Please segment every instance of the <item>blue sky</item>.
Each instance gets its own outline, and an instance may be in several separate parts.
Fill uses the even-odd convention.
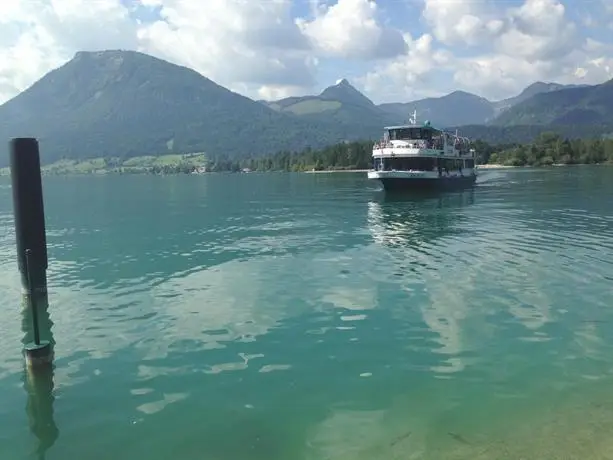
[[[606,8],[608,0],[591,0],[585,1],[563,0],[557,3],[565,9],[564,19],[566,23],[573,24],[576,28],[576,37],[568,48],[568,52],[579,49],[589,40],[602,43],[604,49],[589,56],[577,54],[577,57],[587,61],[604,58],[610,63],[613,52],[613,0],[609,2],[612,7]],[[410,33],[414,38],[425,34],[432,34],[432,28],[423,15],[424,1],[414,0],[403,1],[393,0],[379,0],[378,4],[381,8],[382,15],[391,26]],[[469,61],[473,58],[499,53],[511,59],[514,54],[500,51],[493,51],[492,41],[485,40],[479,43],[468,46],[462,41],[444,46],[454,57]],[[549,81],[561,81],[568,83],[581,81],[561,71],[557,76],[555,70],[532,78],[517,78],[518,84],[509,91],[492,91],[486,95],[493,99],[509,96],[538,79]],[[528,2],[522,0],[455,2],[448,0],[448,3],[470,3],[481,7],[481,12],[488,12],[502,18],[508,18],[506,11],[525,7]],[[478,86],[467,88],[453,83],[454,69],[441,69],[437,72],[433,72],[428,75],[427,82],[434,82],[433,87],[440,88],[443,93],[458,89],[467,89],[479,93]],[[609,70],[602,72],[594,72],[593,78],[587,78],[587,83],[599,83],[613,77],[613,72]],[[349,66],[348,76],[358,76],[366,71],[369,63],[360,63]],[[335,62],[329,62],[322,74],[333,76],[336,70]],[[549,39],[554,42],[559,39],[554,31]],[[577,59],[576,63],[582,65],[581,59]],[[549,63],[556,67],[552,59]]]
[[[405,101],[444,94],[459,89],[496,99],[512,96],[536,80],[595,84],[613,78],[613,0],[470,0],[205,0],[12,0],[0,6],[0,17],[3,33],[0,37],[0,102],[24,89],[50,70],[66,62],[79,50],[134,49],[192,68],[222,85],[253,98],[275,99],[287,96],[317,93],[340,78],[347,78],[375,102]]]
[[[427,27],[424,27],[421,17],[421,11],[423,7],[423,2],[415,1],[382,0],[377,2],[380,10],[379,16],[383,23],[399,30],[407,31],[414,36],[419,36],[427,31]],[[319,86],[324,87],[334,83],[336,79],[342,78],[346,78],[354,82],[368,70],[371,63],[354,60],[346,60],[340,66],[338,59],[327,59],[322,61],[321,69],[321,75]],[[299,17],[309,16],[309,11],[308,0],[296,1],[295,15]],[[327,5],[332,5],[336,2],[327,1]]]

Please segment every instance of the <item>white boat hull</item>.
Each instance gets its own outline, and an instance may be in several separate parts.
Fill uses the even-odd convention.
[[[385,190],[389,191],[402,190],[426,190],[439,189],[462,188],[472,186],[476,180],[476,173],[473,169],[460,173],[439,176],[438,172],[432,171],[368,171],[367,176],[369,180],[376,180],[380,182]]]

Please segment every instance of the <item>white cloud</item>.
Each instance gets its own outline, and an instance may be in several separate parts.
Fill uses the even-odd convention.
[[[12,0],[0,6],[0,23],[3,32],[0,38],[0,102],[24,89],[49,70],[59,65],[71,57],[75,51],[105,48],[124,47],[130,48],[136,46],[135,36],[129,22],[129,13],[119,0]]]
[[[501,53],[525,59],[531,62],[539,60],[551,61],[567,54],[578,44],[575,24],[567,19],[565,6],[557,0],[527,0],[521,7],[512,9],[507,12],[510,25],[507,30],[498,37],[497,46]]]
[[[307,54],[309,44],[293,21],[290,14],[291,1],[287,0],[276,0],[261,2],[242,0],[209,0],[205,1],[159,0],[161,20],[141,27],[138,31],[138,37],[142,48],[170,60],[190,66],[208,77],[226,84],[235,82],[246,83],[310,86],[314,81]]]
[[[461,61],[458,65],[453,77],[455,83],[466,90],[478,92],[494,99],[501,98],[505,95],[517,93],[529,84],[542,79],[549,71],[550,64],[546,62],[537,62],[531,63],[525,60],[501,54],[483,56]]]
[[[68,60],[79,50],[97,50],[113,48],[137,49],[194,69],[231,89],[241,88],[251,96],[293,94],[309,90],[316,84],[315,71],[319,54],[367,59],[393,56],[404,51],[404,42],[399,31],[379,26],[376,2],[367,0],[342,0],[329,7],[316,0],[311,1],[312,20],[292,17],[292,0],[272,0],[264,2],[243,0],[134,0],[129,8],[120,0],[15,0],[0,7],[0,22],[4,26],[0,41],[0,102],[25,88],[48,71]],[[148,9],[149,17],[160,17],[156,20],[140,20],[143,9]]]
[[[382,27],[377,20],[377,4],[372,0],[339,0],[336,4],[329,7],[319,4],[315,4],[315,18],[310,21],[302,19],[296,20],[299,27],[319,51],[328,56],[350,58],[361,58],[365,59],[393,57],[405,51],[405,43],[400,32],[394,29]]]
[[[449,45],[460,43],[472,45],[477,45],[500,32],[504,25],[504,22],[491,16],[487,11],[485,0],[463,1],[437,0],[425,0],[424,4],[423,17],[432,28],[433,35],[442,43]]]
[[[305,89],[299,86],[291,85],[264,85],[257,90],[257,94],[260,99],[271,101],[283,99],[295,95],[300,95],[303,91]]]
[[[605,44],[588,38],[580,32],[577,25],[570,19],[564,3],[559,0],[526,0],[518,7],[503,7],[504,3],[481,0],[470,2],[455,2],[448,0],[424,0],[423,18],[430,27],[436,42],[431,42],[426,52],[418,53],[413,45],[407,54],[366,74],[363,85],[371,96],[385,91],[390,83],[402,84],[394,94],[387,94],[385,99],[407,100],[406,95],[418,92],[414,88],[424,88],[437,75],[448,70],[451,74],[444,88],[447,93],[455,89],[464,89],[494,99],[507,97],[517,93],[530,84],[539,80],[573,83],[580,82],[594,84],[613,77],[611,61],[613,57],[613,43]]]
[[[227,87],[255,98],[275,98],[312,92],[323,83],[338,77],[361,74],[361,78],[354,78],[375,101],[404,100],[463,89],[494,98],[510,96],[536,80],[597,83],[613,76],[613,35],[602,33],[613,18],[613,3],[609,0],[579,3],[568,0],[522,0],[520,4],[487,0],[422,0],[410,17],[405,17],[407,2],[389,2],[383,10],[379,0],[170,0],[12,0],[0,5],[0,101],[5,100],[31,84],[45,73],[67,61],[79,50],[137,49],[192,68]],[[398,27],[408,24],[402,32],[390,26],[390,19]],[[413,20],[421,15],[420,25]],[[597,25],[587,29],[586,22]]]
[[[555,81],[562,83],[580,83],[596,84],[612,77],[610,58],[613,54],[613,47],[582,36],[578,33],[577,27],[567,16],[565,7],[559,0],[526,0],[523,5],[506,11],[508,25],[493,43],[493,52],[461,61],[454,76],[455,82],[469,90],[480,91],[492,97],[503,97],[518,91],[536,80]]]
[[[408,52],[394,60],[379,65],[365,75],[359,82],[366,92],[379,95],[381,99],[388,101],[408,100],[433,95],[432,89],[428,90],[429,83],[424,77],[433,72],[441,72],[452,63],[453,57],[448,51],[434,49],[432,36],[427,33],[414,40],[409,34],[405,34],[404,39],[407,45]]]

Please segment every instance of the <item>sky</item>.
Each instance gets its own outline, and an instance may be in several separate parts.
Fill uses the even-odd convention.
[[[464,89],[494,101],[515,95],[534,81],[597,84],[613,78],[613,0],[7,0],[0,4],[0,104],[22,91],[46,73],[73,58],[76,52],[115,49],[137,50],[193,69],[227,88],[252,98],[271,100],[289,96],[317,93],[344,77],[375,102],[404,102]]]

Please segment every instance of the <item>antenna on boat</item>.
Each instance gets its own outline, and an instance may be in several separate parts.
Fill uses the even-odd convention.
[[[417,112],[415,109],[412,115],[411,113],[409,120],[409,124],[416,125],[417,123]]]

